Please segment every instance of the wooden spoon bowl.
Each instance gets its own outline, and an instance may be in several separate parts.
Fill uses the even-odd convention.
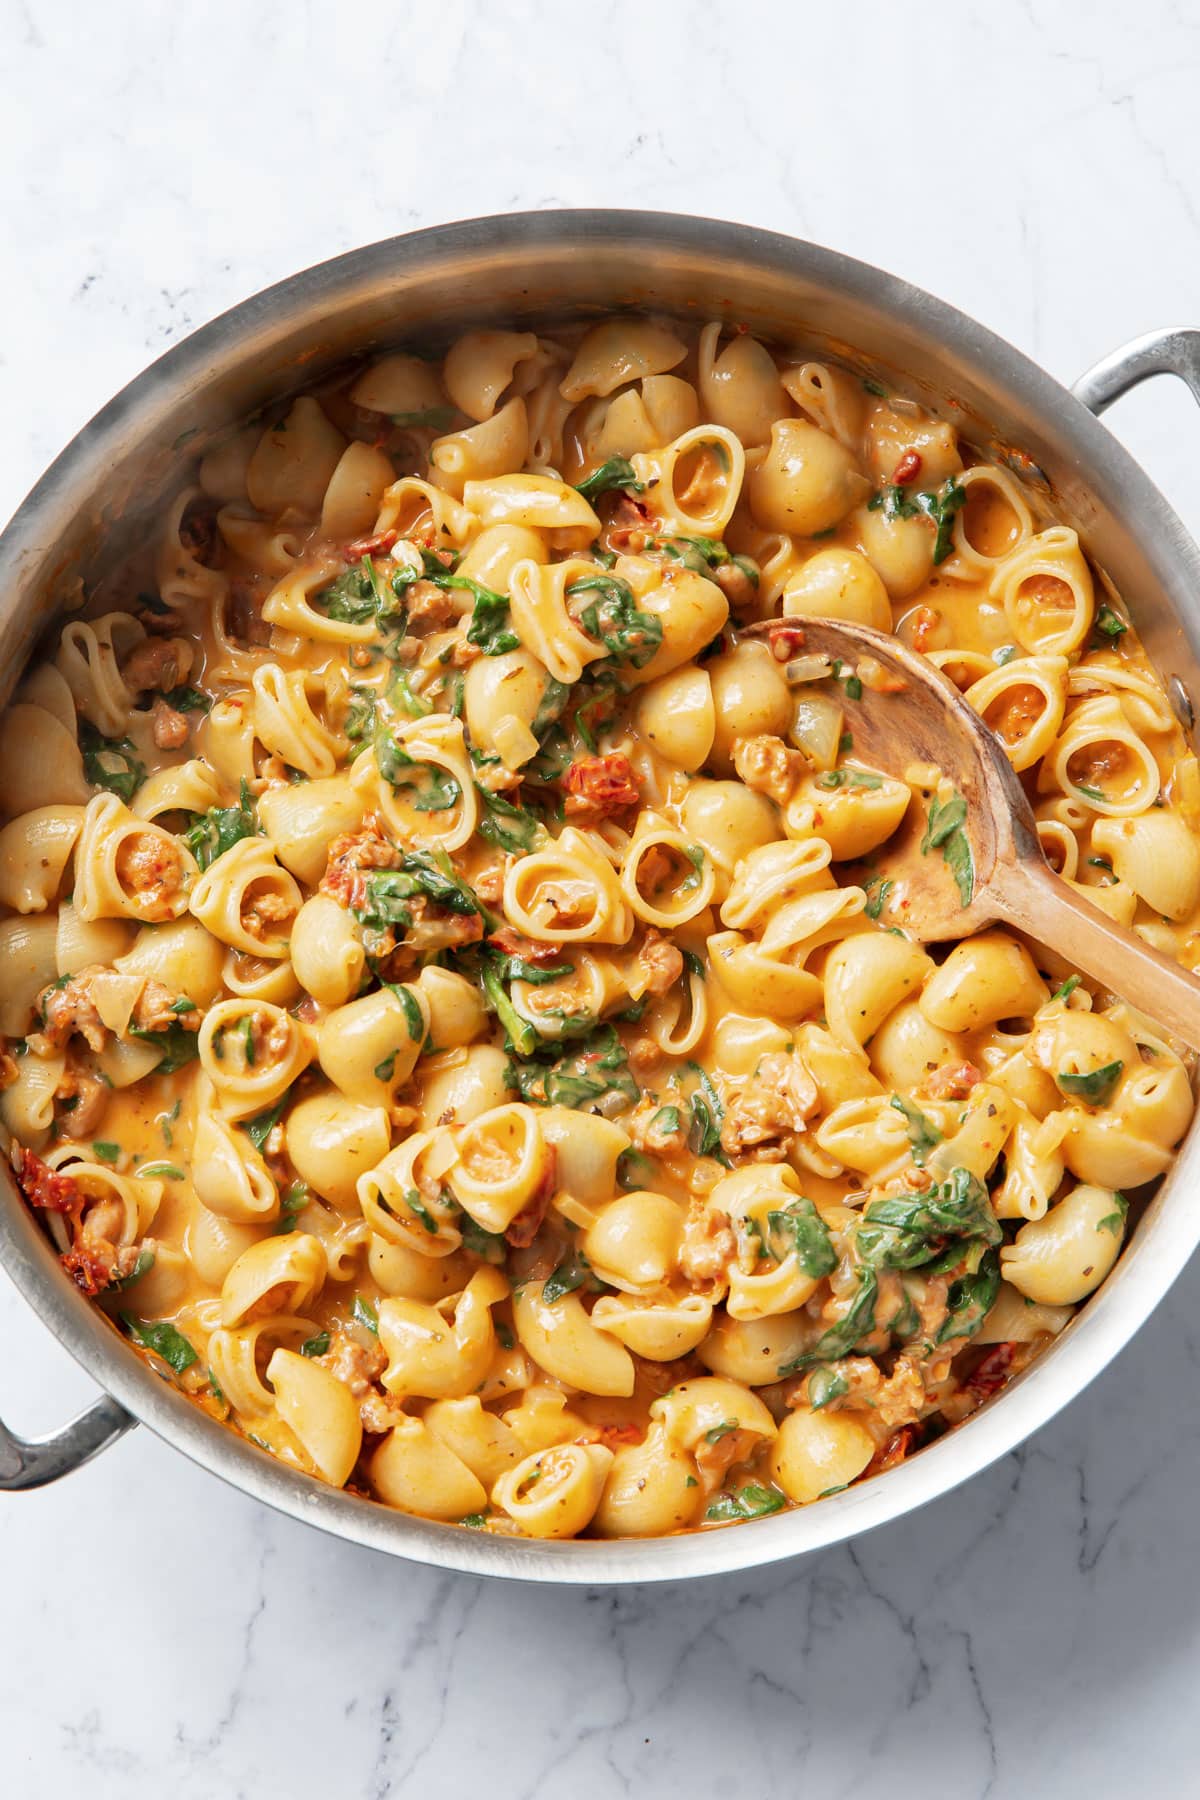
[[[1000,741],[945,675],[919,653],[877,630],[837,620],[771,620],[751,629],[779,645],[778,632],[803,633],[802,658],[828,659],[830,674],[816,677],[836,691],[853,738],[854,759],[914,785],[914,797],[897,831],[872,856],[871,879],[888,884],[879,913],[883,923],[899,925],[920,943],[967,937],[994,923],[1005,923],[1047,947],[1194,1048],[1200,1051],[1200,980],[1116,922],[1053,872],[1043,854],[1029,801]]]

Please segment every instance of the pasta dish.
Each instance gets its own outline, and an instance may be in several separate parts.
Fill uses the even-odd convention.
[[[1158,677],[1028,458],[988,462],[946,423],[856,371],[768,348],[747,332],[630,315],[554,332],[473,330],[437,361],[396,352],[284,403],[211,445],[142,552],[76,596],[0,722],[0,1113],[16,1179],[76,1283],[155,1370],[201,1408],[299,1471],[433,1520],[528,1537],[668,1535],[804,1506],[898,1464],[965,1419],[1045,1350],[1107,1274],[1193,1115],[1189,1068],[1174,1042],[1038,944],[996,927],[951,945],[917,942],[875,857],[912,808],[926,809],[925,846],[972,896],[964,801],[928,770],[880,770],[858,757],[844,708],[871,672],[805,665],[804,620],[822,615],[892,631],[943,669],[997,734],[1031,798],[1047,859],[1096,905],[1190,967],[1200,965],[1200,774]]]

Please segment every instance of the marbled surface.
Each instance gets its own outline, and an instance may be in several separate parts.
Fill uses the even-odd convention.
[[[1200,1276],[1194,1266],[1118,1364],[1024,1451],[918,1516],[809,1562],[682,1589],[596,1593],[501,1587],[403,1566],[322,1538],[225,1489],[141,1431],[59,1488],[0,1503],[0,1788],[6,1794],[188,1800],[311,1796],[620,1794],[1025,1796],[1195,1792],[1194,1712],[1200,1653],[1194,1571],[1200,1458]],[[841,247],[945,295],[1068,379],[1127,336],[1200,315],[1200,156],[1195,121],[1200,12],[1165,0],[894,5],[526,4],[159,4],[0,4],[5,280],[0,287],[0,512],[8,513],[50,457],[108,395],[177,337],[263,284],[337,251],[421,224],[520,206],[625,203],[741,218]],[[0,1276],[0,1412],[25,1431],[50,1428],[94,1391]],[[1161,382],[1124,403],[1112,420],[1195,527],[1200,423],[1186,395]]]

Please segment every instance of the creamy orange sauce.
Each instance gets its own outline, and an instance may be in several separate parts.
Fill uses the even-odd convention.
[[[199,1404],[298,1469],[429,1516],[530,1536],[672,1532],[770,1514],[884,1470],[961,1421],[1046,1346],[1113,1265],[1127,1230],[1127,1201],[1161,1176],[1191,1115],[1188,1073],[1174,1045],[1046,952],[1002,932],[927,954],[871,861],[909,807],[928,807],[932,849],[967,889],[946,784],[897,783],[856,759],[835,681],[800,667],[805,614],[875,623],[935,658],[999,734],[1028,786],[1052,865],[1162,949],[1197,967],[1197,766],[1127,621],[1071,533],[1007,472],[988,472],[950,428],[840,369],[656,321],[613,321],[584,335],[475,334],[438,364],[388,358],[212,447],[156,544],[86,605],[16,698],[31,711],[0,748],[14,809],[0,845],[1,951],[10,972],[3,1113],[26,1186],[81,1286]],[[797,624],[770,647],[750,628],[778,615]],[[113,610],[139,619],[125,646]]]

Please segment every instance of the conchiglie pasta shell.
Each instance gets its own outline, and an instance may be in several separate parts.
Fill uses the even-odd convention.
[[[639,735],[656,753],[675,766],[693,773],[701,767],[711,752],[716,730],[716,717],[710,678],[706,669],[686,666],[661,676],[642,690],[637,699],[634,716]]]
[[[326,1254],[320,1241],[310,1234],[294,1232],[282,1237],[274,1236],[257,1241],[239,1255],[222,1282],[221,1315],[224,1327],[232,1329],[249,1321],[268,1296],[274,1302],[273,1310],[296,1313],[304,1311],[321,1291],[326,1275]]]
[[[269,842],[259,837],[243,838],[211,863],[194,885],[189,902],[192,913],[217,940],[250,957],[278,960],[286,957],[291,926],[302,905],[302,895],[292,875],[278,864]],[[260,915],[255,911],[256,902],[267,897],[283,910],[280,914]]]
[[[444,406],[445,397],[437,371],[431,363],[411,354],[395,353],[374,362],[358,377],[350,391],[350,398],[355,404],[368,410],[392,415],[424,412]]]
[[[525,1454],[521,1441],[504,1421],[485,1409],[477,1395],[433,1401],[422,1414],[426,1427],[462,1461],[489,1490],[500,1477],[520,1462]]]
[[[535,1454],[501,1476],[492,1487],[492,1501],[517,1522],[529,1537],[558,1539],[575,1537],[588,1525],[598,1505],[614,1453],[600,1444],[563,1444]]]
[[[0,831],[0,903],[19,913],[44,912],[55,897],[83,824],[83,807],[50,807],[23,814]]]
[[[467,480],[485,480],[520,470],[526,461],[529,437],[525,401],[518,396],[513,398],[492,416],[470,427],[439,438],[431,445],[430,460],[448,491],[461,498]]]
[[[267,1380],[274,1386],[276,1411],[295,1436],[323,1480],[338,1488],[345,1485],[357,1461],[362,1441],[362,1425],[357,1404],[348,1387],[313,1359],[281,1347],[274,1350],[267,1368]]]
[[[513,1303],[514,1319],[520,1342],[539,1367],[558,1380],[585,1393],[627,1397],[633,1394],[635,1375],[634,1363],[627,1349],[612,1336],[592,1324],[576,1293],[567,1293],[551,1303],[543,1300],[541,1282],[528,1282],[515,1293]]]
[[[239,1225],[267,1224],[279,1216],[279,1195],[266,1164],[245,1133],[238,1132],[207,1105],[201,1104],[196,1121],[192,1152],[193,1183],[198,1199],[208,1210]]]
[[[685,359],[687,346],[670,330],[647,319],[613,319],[593,327],[579,343],[572,364],[558,386],[563,398],[574,404],[592,395],[607,395],[627,383],[669,371]]]
[[[121,675],[120,662],[127,652],[146,636],[145,628],[128,612],[114,612],[90,621],[72,620],[63,628],[55,664],[68,684],[78,712],[106,737],[121,738],[127,727],[134,696]]]
[[[682,1296],[658,1299],[627,1295],[601,1296],[593,1309],[593,1324],[617,1339],[635,1354],[648,1360],[671,1361],[691,1353],[707,1335],[711,1326],[713,1303],[699,1295],[687,1294]]]
[[[488,1497],[482,1484],[459,1457],[418,1418],[410,1418],[393,1427],[370,1459],[370,1477],[373,1488],[387,1504],[399,1510],[453,1522],[486,1510]]]
[[[247,465],[246,480],[248,498],[260,513],[274,517],[290,506],[314,518],[318,515],[329,483],[345,448],[345,441],[312,397],[297,397],[283,421],[264,432]]]
[[[86,805],[93,793],[83,774],[82,757],[73,733],[43,707],[17,704],[9,708],[0,719],[0,807],[9,817],[24,814],[45,806]]]
[[[477,330],[465,334],[452,345],[443,362],[443,378],[447,391],[455,405],[471,419],[483,421],[491,418],[501,397],[512,382],[515,369],[536,355],[539,346],[535,333],[495,330]]]
[[[692,1458],[669,1441],[660,1426],[652,1426],[643,1443],[617,1449],[599,1505],[591,1521],[592,1529],[602,1537],[654,1537],[684,1529],[694,1522],[702,1498]]]
[[[810,1503],[828,1492],[844,1487],[863,1473],[875,1454],[876,1442],[864,1425],[846,1412],[815,1411],[806,1407],[791,1410],[782,1424],[771,1457],[771,1474],[789,1498],[800,1505]]]
[[[1080,1184],[1043,1218],[1023,1225],[1012,1244],[1001,1248],[1001,1269],[1008,1283],[1033,1302],[1054,1306],[1078,1303],[1101,1284],[1118,1257],[1124,1237],[1124,1213],[1120,1198],[1112,1188]]]
[[[709,418],[734,433],[747,448],[768,442],[773,422],[788,412],[788,399],[775,364],[768,351],[757,340],[746,334],[736,334],[718,354],[721,324],[713,321],[702,329],[699,340],[699,391]]]
[[[356,441],[347,445],[331,475],[322,502],[321,535],[339,541],[349,540],[368,532],[378,512],[384,493],[395,477],[393,465],[385,453],[371,445]]]

